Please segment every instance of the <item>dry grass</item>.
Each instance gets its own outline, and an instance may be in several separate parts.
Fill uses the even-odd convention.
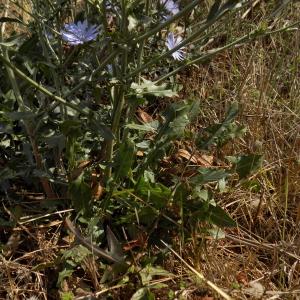
[[[228,154],[256,152],[264,155],[264,167],[251,177],[261,186],[258,192],[241,184],[220,195],[217,199],[238,223],[238,228],[226,231],[227,237],[219,241],[208,240],[203,237],[199,228],[190,244],[181,253],[185,260],[202,272],[205,277],[224,289],[236,299],[251,299],[256,297],[248,294],[253,281],[258,281],[264,289],[263,299],[300,299],[300,121],[300,68],[300,31],[291,33],[284,33],[223,53],[211,62],[198,68],[191,68],[179,77],[185,87],[181,95],[192,95],[201,100],[202,108],[198,126],[202,127],[221,120],[230,102],[239,101],[241,108],[238,122],[247,126],[248,130],[244,138],[228,146],[215,156],[223,157]],[[60,249],[70,245],[62,239],[65,234],[60,222],[63,212],[58,219],[56,215],[48,217],[45,222],[27,223],[14,230],[20,234],[11,255],[1,255],[0,288],[0,299],[22,299],[34,295],[39,299],[58,299],[59,295],[51,290],[55,285],[56,273],[55,261]],[[169,281],[169,286],[177,290],[182,299],[218,299],[216,295],[194,277],[186,267],[179,261],[173,258],[165,263],[166,269],[180,277]],[[96,290],[101,288],[94,261],[87,261],[85,269],[90,283]],[[78,278],[74,278],[74,282],[65,282],[65,290],[81,290],[85,288],[84,283]],[[117,287],[113,293],[113,299],[127,299],[126,289]],[[1,239],[6,241],[12,233],[4,230]],[[163,291],[157,294],[157,299],[169,299]],[[260,10],[251,17],[264,18]],[[256,7],[257,11],[266,5],[264,1]],[[300,12],[299,7],[293,13],[296,19]],[[43,266],[47,266],[48,273],[43,271]]]
[[[194,263],[219,285],[229,288],[234,281],[246,284],[253,280],[258,280],[267,291],[289,291],[297,290],[296,294],[278,294],[278,298],[296,299],[300,298],[300,249],[300,233],[299,222],[300,200],[300,133],[299,52],[300,33],[282,34],[224,53],[208,65],[190,71],[187,77],[183,79],[186,94],[191,92],[203,102],[203,115],[200,121],[200,127],[221,120],[226,108],[231,101],[238,101],[241,106],[239,122],[248,126],[248,132],[244,139],[227,147],[220,155],[224,156],[233,153],[259,153],[264,155],[264,167],[256,174],[252,176],[260,185],[259,192],[252,191],[241,184],[220,196],[219,200],[239,224],[237,230],[228,233],[227,240],[220,242],[211,242],[204,258],[198,258]],[[243,290],[239,294],[236,290],[235,297],[244,299]],[[264,296],[268,300],[273,294],[269,292]],[[194,247],[191,251],[196,252]]]

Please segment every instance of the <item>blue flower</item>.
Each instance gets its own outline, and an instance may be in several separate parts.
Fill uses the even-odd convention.
[[[166,10],[172,15],[174,15],[178,13],[179,11],[179,4],[175,2],[172,0],[160,0],[161,5],[163,5]]]
[[[62,39],[67,42],[71,45],[77,45],[85,43],[96,39],[98,34],[99,34],[99,26],[93,25],[89,26],[86,19],[82,22],[78,20],[77,24],[73,23],[65,24],[64,29],[65,30],[61,30]]]
[[[169,33],[167,37],[166,44],[166,45],[169,50],[171,50],[177,46],[182,42],[182,37],[180,36],[174,37],[174,35],[173,33]],[[183,61],[185,57],[185,52],[182,47],[173,53],[172,52],[172,57],[176,60]]]

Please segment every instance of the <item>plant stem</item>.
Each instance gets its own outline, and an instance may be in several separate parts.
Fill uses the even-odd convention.
[[[93,77],[94,77],[102,70],[117,56],[119,52],[117,48],[116,50],[112,51],[112,53],[104,59],[100,65],[93,71],[91,73],[89,77],[83,80],[79,83],[71,90],[65,94],[64,93],[64,98],[67,98],[73,94],[83,86],[87,83],[91,81]]]
[[[198,0],[194,0],[189,4],[184,7],[181,11],[170,18],[166,21],[158,25],[151,30],[148,31],[139,37],[138,37],[132,41],[133,44],[137,44],[137,43],[147,39],[149,37],[154,35],[162,29],[168,26],[173,23],[180,18],[189,12],[197,6],[202,1]]]
[[[117,97],[113,103],[113,114],[112,121],[111,130],[113,134],[119,142],[120,132],[120,125],[121,115],[124,107],[125,101],[125,94],[126,82],[123,82],[119,88],[117,93]],[[124,37],[128,37],[127,18],[126,0],[121,1],[122,16],[121,29]],[[111,141],[107,141],[106,150],[106,161],[111,163],[113,155],[114,140],[109,140]],[[123,49],[122,62],[122,76],[125,76],[127,70],[128,58],[128,52],[127,48]],[[107,166],[105,173],[107,182],[110,179],[112,172],[111,166]]]
[[[26,81],[32,86],[43,93],[56,101],[81,113],[85,115],[89,115],[89,114],[83,111],[75,105],[66,101],[66,100],[60,97],[55,95],[38,83],[30,78],[19,69],[12,64],[7,56],[6,56],[2,54],[0,56],[0,61],[6,65],[12,74],[16,73],[18,76]]]
[[[178,50],[184,47],[189,43],[191,42],[200,35],[207,29],[211,26],[219,19],[225,14],[229,11],[225,10],[210,20],[208,21],[200,28],[197,31],[170,50],[151,60],[136,69],[125,77],[127,79],[132,77],[144,70],[150,66],[167,57],[168,57]]]
[[[289,30],[293,30],[293,26],[294,27],[300,24],[300,21],[299,21],[280,29],[272,31],[268,31],[261,33],[257,33],[257,31],[255,30],[248,34],[243,36],[224,46],[219,48],[213,49],[208,51],[204,54],[193,59],[193,60],[186,62],[182,65],[158,79],[155,83],[159,83],[172,76],[176,74],[183,69],[190,65],[191,65],[205,61],[211,58],[217,54],[223,52],[223,51],[234,47],[235,46],[240,46],[245,43],[252,41],[255,39],[273,34]]]
[[[117,100],[115,112],[113,115],[111,130],[114,136],[118,139],[119,134],[118,133],[119,129],[119,125],[124,104],[125,100],[124,95],[124,91],[123,86],[121,86],[117,94]],[[109,140],[111,141],[107,141],[106,149],[106,160],[107,162],[111,162],[113,155],[114,140]],[[112,170],[110,166],[108,166],[105,173],[106,177],[106,182],[111,176]]]
[[[146,41],[146,39],[145,39],[140,43],[137,56],[137,67],[138,69],[141,68],[143,61],[144,52],[144,48]],[[125,117],[125,124],[131,123],[130,122],[134,114],[137,107],[137,105],[133,104],[132,104],[127,107]],[[146,7],[145,11],[145,15],[148,16],[149,15],[150,5],[150,0],[146,0],[146,4],[145,7]],[[128,127],[127,129],[125,126],[123,137],[123,141],[125,141],[126,140],[128,136],[130,131]],[[138,73],[137,78],[139,85],[141,82],[141,73]]]
[[[45,171],[42,162],[42,158],[39,152],[38,145],[36,141],[32,124],[31,125],[29,121],[23,120],[25,128],[29,138],[32,148],[36,163],[37,169],[41,171]],[[25,105],[18,85],[15,76],[14,72],[12,68],[10,68],[8,64],[5,65],[8,77],[18,104],[19,108],[21,112],[26,112],[30,109]],[[41,176],[40,180],[44,191],[48,198],[55,198],[56,196],[52,189],[51,185],[47,178]],[[1,52],[2,52],[0,57],[2,57],[10,64],[10,59],[8,53],[8,49],[4,47],[1,47]],[[0,42],[4,34],[4,23],[3,23],[0,30]],[[8,3],[6,9],[5,15],[8,10]]]
[[[10,60],[1,54],[0,55],[0,61],[4,63],[11,70],[13,74],[16,73],[19,77],[23,79],[31,85],[60,104],[64,105],[65,107],[69,107],[89,118],[91,118],[91,113],[89,110],[88,112],[83,110],[79,107],[76,105],[66,101],[66,100],[61,97],[55,95],[38,83],[30,78],[20,70],[11,63]],[[110,130],[104,125],[102,124],[98,124],[100,128],[101,126],[103,136],[109,138],[107,139],[112,139],[113,137]]]

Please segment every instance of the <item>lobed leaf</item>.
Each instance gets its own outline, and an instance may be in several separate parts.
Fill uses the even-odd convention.
[[[143,83],[140,84],[136,83],[133,82],[131,85],[131,89],[133,89],[136,93],[137,95],[146,94],[150,94],[159,97],[172,97],[177,96],[177,93],[169,89],[166,89],[166,84],[158,85],[157,85],[153,82],[143,78],[142,77]]]
[[[136,193],[140,196],[145,200],[154,204],[155,208],[159,209],[164,207],[169,199],[170,199],[171,194],[171,190],[167,187],[164,185],[160,183],[152,183],[145,180],[143,176],[139,181],[136,186]]]
[[[230,156],[226,157],[228,160],[234,164],[233,170],[234,172],[238,173],[240,179],[244,179],[257,170],[261,167],[263,159],[263,156],[258,154],[249,154],[251,155],[247,155],[237,156],[239,157]]]
[[[238,109],[238,105],[235,101],[234,103],[232,103],[229,109],[225,118],[222,123],[217,125],[213,127],[210,133],[210,137],[206,139],[204,139],[200,136],[199,135],[196,142],[199,148],[205,150],[209,149],[211,146],[215,144],[217,140],[223,133],[228,127],[237,115],[239,110]]]
[[[135,154],[136,151],[134,142],[132,140],[128,139],[126,141],[121,144],[117,152],[115,160],[115,164],[116,166],[114,175],[115,179],[121,179],[125,178],[128,174],[134,162]]]

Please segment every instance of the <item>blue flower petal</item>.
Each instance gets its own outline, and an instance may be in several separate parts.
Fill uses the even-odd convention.
[[[180,9],[179,11],[179,4],[177,3],[172,0],[160,0],[161,5],[163,5],[166,10],[172,15],[176,15],[175,14],[179,13]]]
[[[69,23],[64,25],[64,29],[61,32],[62,39],[67,42],[71,45],[77,45],[85,43],[96,39],[99,33],[99,26],[95,25],[93,25],[89,26],[87,20],[82,21],[84,22],[79,21],[75,24],[76,23]]]
[[[177,46],[182,42],[182,37],[180,36],[175,37],[173,33],[169,33],[166,40],[166,45],[169,51],[170,50],[171,50]],[[180,60],[180,61],[184,60],[186,54],[182,46],[182,48],[181,48],[177,50],[173,53],[172,52],[172,57],[176,60]]]

